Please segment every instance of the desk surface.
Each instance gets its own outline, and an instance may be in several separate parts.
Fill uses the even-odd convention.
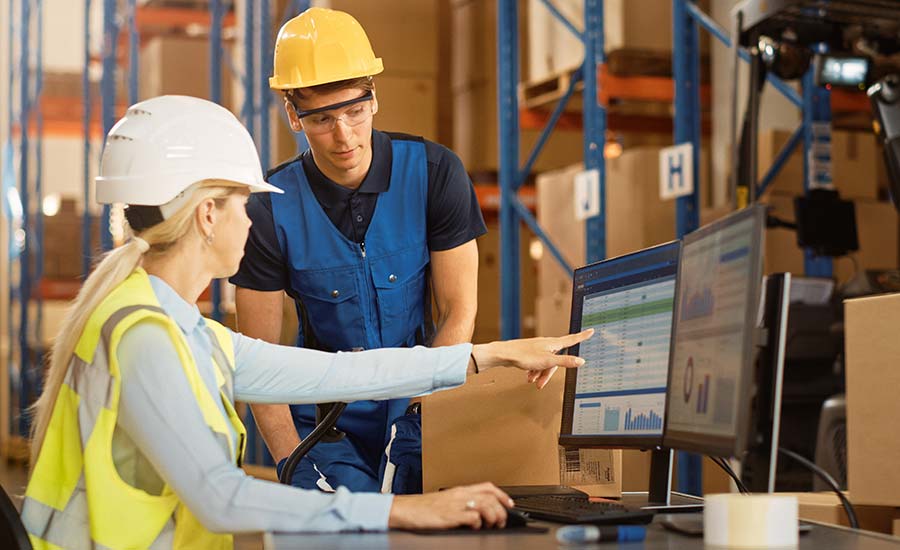
[[[554,525],[550,530],[543,534],[504,534],[496,532],[480,534],[422,535],[396,531],[386,533],[294,534],[265,534],[265,546],[266,550],[299,549],[364,549],[368,550],[432,548],[470,550],[529,550],[543,548],[584,548],[577,546],[563,546],[556,543]],[[870,532],[854,532],[848,529],[816,524],[810,533],[801,535],[798,550],[883,550],[900,550],[900,539]],[[598,549],[606,547],[621,549],[667,550],[704,549],[703,537],[690,537],[665,530],[656,519],[647,529],[647,538],[644,542],[612,544],[599,544],[590,546]]]

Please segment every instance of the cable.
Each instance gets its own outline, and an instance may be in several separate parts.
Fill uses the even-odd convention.
[[[726,459],[719,457],[718,462],[721,468],[723,468],[726,472],[734,481],[739,491],[743,494],[750,494],[751,492],[732,468]]]
[[[750,492],[733,470],[723,458],[711,456],[711,460],[727,473],[735,483],[740,493],[745,494],[749,494]]]
[[[279,477],[279,482],[290,486],[294,472],[300,461],[335,425],[340,415],[346,407],[347,403],[335,403],[333,407],[317,425],[313,430],[291,453],[287,459]]]
[[[859,529],[859,523],[853,506],[843,493],[835,479],[827,472],[806,458],[797,453],[779,446],[778,451],[786,456],[790,457],[809,469],[827,483],[836,494],[840,500],[845,510],[850,527],[854,529]]]

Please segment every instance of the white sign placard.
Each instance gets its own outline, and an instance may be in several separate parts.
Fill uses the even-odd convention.
[[[693,143],[684,143],[662,149],[660,153],[660,198],[664,200],[689,195],[694,192],[693,155]]]
[[[575,218],[581,220],[595,216],[600,214],[601,199],[599,191],[599,171],[595,169],[583,171],[575,175],[575,186],[574,200]]]

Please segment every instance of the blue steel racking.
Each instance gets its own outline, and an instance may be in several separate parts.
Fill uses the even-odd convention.
[[[38,213],[43,197],[42,167],[43,153],[43,119],[39,107],[43,85],[43,0],[19,0],[19,19],[16,21],[14,1],[9,2],[9,23],[8,46],[9,50],[8,99],[7,105],[9,122],[4,150],[4,199],[6,203],[8,243],[8,301],[7,314],[9,345],[7,359],[10,387],[16,391],[17,400],[10,400],[10,425],[4,429],[23,435],[28,433],[29,423],[26,415],[20,414],[39,390],[40,370],[32,361],[33,356],[39,356],[31,346],[41,331],[40,296],[37,300],[37,314],[33,316],[29,308],[34,290],[32,282],[42,274],[43,223],[39,215],[32,218],[32,204],[37,204]],[[18,73],[14,69],[14,49],[17,37],[19,58]],[[31,51],[32,36],[30,31],[33,23],[36,29],[34,57]],[[32,118],[34,122],[35,143],[32,157],[31,133]],[[13,99],[17,83],[19,89],[17,114]],[[28,172],[33,159],[36,165],[36,171],[33,177]],[[17,154],[13,145],[16,132],[20,138]],[[18,282],[14,283],[16,267],[18,267]],[[14,158],[18,158],[18,174]],[[18,324],[13,320],[18,312]]]
[[[40,205],[42,198],[42,155],[43,121],[40,108],[42,81],[43,0],[19,0],[20,17],[15,17],[15,0],[9,0],[9,93],[6,107],[9,114],[8,138],[4,148],[4,180],[12,173],[17,182],[4,181],[4,189],[11,184],[15,200],[5,197],[7,212],[13,207],[21,207],[21,216],[7,215],[10,261],[8,271],[9,297],[8,304],[10,381],[17,398],[10,406],[11,431],[24,436],[28,431],[27,417],[23,413],[40,391],[39,367],[32,359],[41,355],[33,347],[35,338],[28,335],[40,334],[41,312],[41,294],[34,284],[42,275],[43,226]],[[264,167],[269,164],[269,110],[271,98],[265,82],[271,69],[272,51],[270,32],[269,0],[246,2],[245,55],[245,74],[241,75],[246,98],[241,115],[253,135],[259,129],[258,142]],[[100,111],[103,136],[109,131],[116,119],[116,78],[119,38],[124,23],[129,47],[128,101],[134,104],[138,99],[138,10],[135,0],[126,0],[124,18],[120,15],[116,0],[103,0],[103,38],[101,56]],[[88,205],[91,201],[90,165],[93,160],[91,141],[93,106],[90,88],[91,41],[90,18],[92,0],[84,0],[84,44],[82,82],[83,104],[82,121],[83,143],[83,198],[86,205],[82,219],[83,272],[86,277],[91,265],[91,220]],[[222,30],[226,13],[224,0],[211,0],[209,8],[212,22],[210,29],[210,94],[214,101],[221,102]],[[105,252],[113,247],[108,207],[104,207],[100,223],[101,248]],[[37,172],[32,178],[28,172],[31,155],[30,126],[33,118],[35,125],[35,157]],[[284,19],[309,7],[309,0],[294,0],[286,5]],[[213,317],[221,318],[219,282],[215,280],[212,291]],[[14,151],[13,138],[15,131],[19,134],[18,155],[18,174],[9,153]],[[30,27],[36,18],[36,60],[32,60]],[[19,71],[14,70],[14,44],[19,41]],[[38,302],[33,324],[28,305],[32,299]],[[18,113],[13,100],[16,84],[19,89]],[[298,149],[305,147],[305,139],[297,137]],[[16,245],[17,228],[25,232]],[[17,304],[19,322],[14,324],[13,317]],[[15,266],[19,270],[17,284],[13,283]],[[18,368],[13,368],[16,351],[18,351]],[[259,72],[254,73],[257,61],[253,56],[258,56]],[[32,190],[37,200],[32,202]]]
[[[498,0],[498,86],[501,202],[500,208],[501,264],[501,334],[504,340],[520,336],[519,222],[526,223],[565,270],[572,271],[560,252],[516,195],[579,82],[584,81],[582,121],[584,134],[584,164],[586,170],[596,170],[601,207],[598,215],[588,219],[586,224],[587,262],[593,262],[605,258],[605,163],[603,155],[607,122],[605,107],[598,101],[597,76],[605,60],[603,25],[603,0],[584,0],[585,32],[581,32],[558,11],[549,0],[540,0],[554,16],[585,44],[584,61],[547,123],[523,169],[519,170],[519,107],[516,86],[519,80],[518,39],[518,6],[516,0]],[[699,27],[703,28],[730,48],[732,43],[726,32],[691,0],[673,0],[673,84],[675,89],[674,140],[676,144],[689,143],[693,144],[693,174],[699,174],[701,132]],[[805,144],[804,167],[805,188],[809,187],[813,171],[818,185],[830,185],[830,139],[827,131],[822,131],[830,122],[830,92],[813,86],[809,74],[803,81],[803,96],[771,73],[766,80],[804,112],[803,124],[793,133],[762,180],[754,200],[763,193],[801,140]],[[698,227],[700,210],[699,186],[695,186],[694,194],[676,199],[676,234],[679,238]],[[700,457],[679,453],[679,491],[701,494]],[[806,252],[806,273],[828,277],[831,273],[831,263]],[[747,62],[749,53],[737,47],[736,55]]]
[[[269,0],[255,2],[246,1],[244,14],[245,52],[245,65],[242,80],[244,88],[244,102],[241,114],[248,129],[260,147],[260,158],[264,170],[270,167],[269,118],[272,95],[268,88],[268,77],[272,72],[274,41],[270,35],[271,19]],[[248,431],[245,463],[273,465],[273,460],[260,437],[249,406],[243,419]],[[310,0],[292,0],[285,5],[280,24],[310,7]],[[219,281],[213,281],[213,313],[221,315],[219,308]],[[216,57],[215,51],[211,56],[213,84],[211,90],[219,85],[219,78],[215,75]],[[211,39],[220,36],[221,20],[214,17]],[[295,134],[298,151],[306,148],[306,140],[302,134]],[[212,0],[210,6],[211,10],[219,9],[220,0]],[[259,102],[254,101],[258,96]]]

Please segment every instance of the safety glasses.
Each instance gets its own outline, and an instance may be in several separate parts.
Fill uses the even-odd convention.
[[[303,111],[299,109],[294,104],[294,109],[306,133],[312,135],[324,134],[333,131],[338,121],[341,120],[346,126],[355,127],[369,120],[377,111],[373,93],[369,90],[363,96],[335,104],[315,109]],[[344,110],[339,114],[334,112],[340,109]]]

